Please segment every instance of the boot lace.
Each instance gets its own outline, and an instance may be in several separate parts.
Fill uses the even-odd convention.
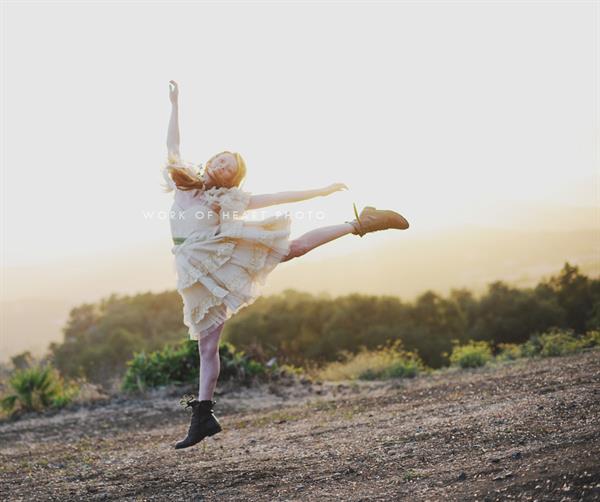
[[[192,407],[191,403],[195,400],[195,396],[188,394],[184,394],[180,400],[180,405],[185,408],[183,409],[186,410]]]

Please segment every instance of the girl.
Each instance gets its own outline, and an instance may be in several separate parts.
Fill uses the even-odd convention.
[[[393,211],[378,210],[373,207],[364,207],[359,216],[354,204],[354,220],[313,230],[293,240],[289,240],[291,221],[288,215],[270,217],[259,221],[244,220],[239,217],[246,210],[305,200],[334,193],[348,187],[342,183],[335,183],[319,189],[252,195],[240,187],[246,176],[246,165],[240,153],[225,151],[210,158],[203,170],[196,172],[193,166],[181,161],[179,149],[178,105],[178,84],[170,80],[170,99],[172,106],[167,138],[168,162],[163,171],[167,191],[174,191],[170,222],[177,275],[177,289],[183,300],[183,322],[188,327],[190,339],[198,340],[200,369],[198,398],[184,399],[181,404],[192,408],[192,417],[187,436],[175,445],[176,449],[188,447],[222,430],[212,410],[215,403],[212,399],[220,370],[219,342],[224,322],[243,307],[252,303],[259,295],[261,287],[277,264],[296,258],[323,244],[350,233],[362,236],[366,233],[390,228],[407,229],[409,224],[401,215]]]

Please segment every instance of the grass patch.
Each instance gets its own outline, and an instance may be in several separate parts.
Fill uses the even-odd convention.
[[[396,378],[411,378],[424,371],[425,367],[420,358],[415,353],[402,350],[401,341],[397,340],[388,346],[382,346],[370,352],[363,347],[357,354],[351,354],[346,352],[342,354],[343,360],[331,363],[316,372],[316,378],[333,381],[346,380],[382,380]]]
[[[493,359],[491,346],[489,342],[481,341],[471,341],[464,345],[459,345],[455,343],[450,358],[449,357],[451,365],[463,368],[475,368],[484,366]]]

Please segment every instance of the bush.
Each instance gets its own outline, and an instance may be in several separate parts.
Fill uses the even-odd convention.
[[[161,350],[147,354],[143,352],[135,353],[133,359],[127,362],[128,368],[121,385],[122,390],[129,391],[135,391],[175,384],[193,384],[197,382],[199,377],[199,358],[197,341],[185,340],[175,346],[167,345]],[[282,370],[275,364],[267,366],[246,356],[242,351],[237,351],[231,343],[224,342],[219,346],[220,368],[219,380],[229,380],[234,379],[242,383],[248,384],[255,378],[266,378],[276,374]]]
[[[470,341],[470,342],[462,346],[455,343],[450,358],[451,365],[463,368],[474,368],[481,367],[488,363],[492,358],[492,351],[489,342],[483,341]]]
[[[532,358],[540,355],[543,347],[543,343],[540,334],[535,334],[530,337],[528,341],[521,345],[521,353],[522,357],[527,357]]]
[[[397,378],[410,378],[425,370],[425,366],[419,357],[415,354],[402,349],[401,342],[398,340],[387,346],[380,346],[377,350],[369,351],[364,348],[355,354],[343,353],[343,361],[330,363],[322,369],[317,371],[317,378],[327,380],[362,379],[367,380]]]
[[[579,352],[584,349],[600,346],[600,331],[596,330],[589,331],[582,336],[578,336],[574,334],[573,330],[568,330],[556,328],[545,333],[532,335],[529,340],[520,347],[521,357],[551,357],[567,355]]]
[[[219,352],[221,360],[221,369],[220,378],[225,379],[233,379],[241,381],[247,381],[253,377],[265,376],[269,370],[266,366],[259,362],[250,358],[242,351],[237,351],[231,343],[227,342],[222,342],[219,348]]]
[[[8,385],[11,391],[0,400],[0,404],[3,410],[12,414],[19,412],[36,411],[41,411],[46,408],[61,408],[70,403],[79,391],[79,386],[72,382],[67,384],[57,370],[49,365],[40,365],[18,370],[11,375],[8,381]]]
[[[152,352],[148,354],[144,351],[134,353],[134,357],[126,363],[128,367],[121,385],[122,390],[129,391],[144,390],[172,384],[180,384],[192,382],[198,379],[199,359],[197,343],[186,340],[175,347],[168,343],[161,351]]]
[[[591,330],[584,334],[582,338],[581,343],[583,348],[589,348],[596,347],[600,346],[600,330]]]
[[[499,351],[495,358],[499,361],[509,361],[518,359],[523,357],[522,350],[522,345],[508,343],[504,344],[502,343],[498,345]]]
[[[541,347],[540,356],[545,357],[550,357],[566,355],[575,353],[581,350],[582,346],[581,340],[576,338],[572,330],[553,330],[540,336]]]
[[[416,358],[403,357],[392,361],[388,365],[380,369],[376,368],[369,368],[358,376],[359,379],[368,380],[400,378],[411,378],[416,376],[424,367],[420,360]]]

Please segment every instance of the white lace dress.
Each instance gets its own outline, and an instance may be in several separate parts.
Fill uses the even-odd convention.
[[[239,188],[214,187],[205,191],[198,190],[186,191],[178,189],[167,174],[166,178],[169,188],[175,192],[170,214],[170,224],[174,245],[172,249],[177,277],[177,289],[183,299],[183,322],[188,328],[190,339],[197,340],[207,335],[209,331],[229,318],[243,307],[253,303],[259,295],[268,275],[289,251],[291,223],[289,214],[278,215],[258,220],[245,220],[241,217],[248,206],[251,194]],[[216,202],[221,209],[211,207]]]

